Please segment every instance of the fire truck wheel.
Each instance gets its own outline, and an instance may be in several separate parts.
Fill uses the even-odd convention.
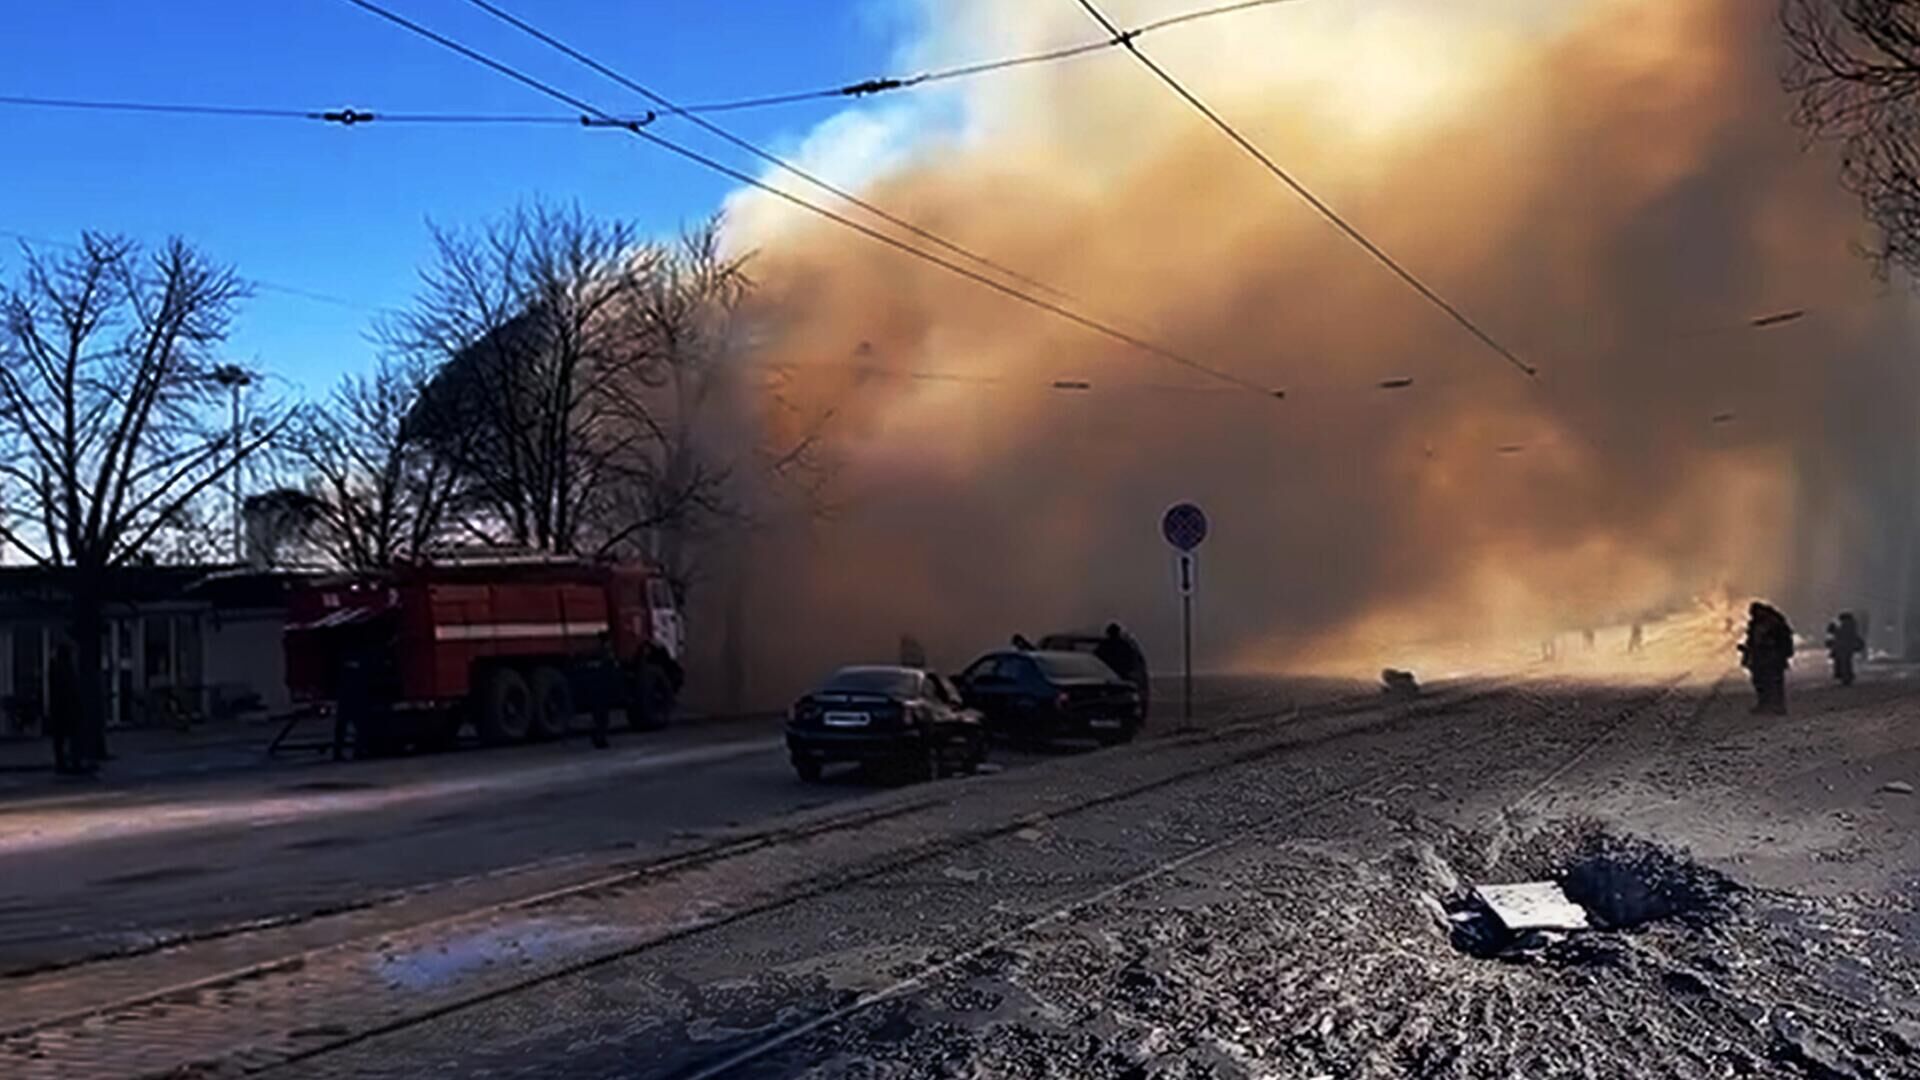
[[[478,718],[478,726],[483,741],[490,743],[512,742],[526,738],[531,726],[533,709],[531,693],[526,681],[518,672],[505,668],[499,668],[490,673],[485,682]]]
[[[670,676],[658,664],[649,662],[642,665],[639,672],[634,700],[629,708],[630,724],[636,730],[657,730],[670,724],[675,703],[675,694]]]
[[[531,693],[533,734],[540,739],[559,738],[566,734],[571,725],[575,710],[571,688],[565,675],[552,667],[541,667],[534,671],[531,681]]]

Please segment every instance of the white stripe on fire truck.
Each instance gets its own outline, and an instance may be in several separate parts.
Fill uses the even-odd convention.
[[[609,630],[609,624],[604,621],[589,623],[509,623],[436,625],[434,629],[435,639],[441,641],[487,640],[564,637],[598,634]]]

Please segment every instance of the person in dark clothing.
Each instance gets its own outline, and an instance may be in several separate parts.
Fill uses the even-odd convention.
[[[619,665],[609,634],[604,631],[597,635],[595,650],[589,670],[589,692],[592,714],[592,745],[598,749],[609,749],[610,714],[619,692]]]
[[[1866,643],[1851,612],[1842,612],[1827,628],[1826,647],[1831,659],[1834,679],[1843,685],[1850,686],[1855,682],[1855,657],[1865,651]]]
[[[1784,615],[1770,605],[1756,601],[1749,608],[1749,620],[1744,641],[1738,646],[1743,665],[1749,670],[1757,699],[1753,712],[1784,715],[1787,711],[1784,680],[1794,649],[1793,633]]]
[[[1022,651],[1034,651],[1036,646],[1024,635],[1016,632],[1011,639],[1011,644],[1014,649]]]
[[[1108,623],[1104,636],[1094,650],[1095,656],[1122,678],[1136,687],[1142,696],[1143,714],[1149,688],[1147,667],[1143,652],[1137,642],[1117,623]]]
[[[372,642],[362,642],[340,661],[340,700],[334,702],[334,762],[345,758],[350,736],[354,757],[375,757],[391,750],[387,708],[392,688],[388,682],[388,662]]]
[[[81,704],[79,679],[71,645],[62,642],[57,647],[49,668],[48,704],[45,713],[45,729],[52,742],[56,773],[63,775],[77,775],[92,771],[80,747]]]

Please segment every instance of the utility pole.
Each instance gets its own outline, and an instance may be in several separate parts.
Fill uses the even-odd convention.
[[[232,455],[231,500],[232,558],[236,565],[245,561],[245,531],[241,469],[243,440],[242,423],[242,391],[254,381],[252,374],[236,364],[225,364],[214,369],[211,376],[216,383],[229,389],[231,396],[231,423],[230,432]]]

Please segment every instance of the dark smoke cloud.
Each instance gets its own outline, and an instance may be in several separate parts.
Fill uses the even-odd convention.
[[[1890,612],[1911,470],[1914,392],[1904,320],[1850,249],[1861,228],[1827,158],[1806,150],[1788,123],[1770,5],[1747,0],[1590,0],[1541,25],[1524,4],[1471,4],[1484,50],[1423,37],[1424,6],[1374,4],[1404,20],[1315,23],[1313,45],[1373,58],[1358,75],[1459,62],[1444,104],[1382,121],[1325,102],[1322,84],[1277,82],[1261,58],[1303,49],[1287,13],[1163,51],[1171,66],[1383,243],[1544,371],[1529,382],[1434,313],[1121,57],[1036,73],[974,105],[989,116],[871,181],[872,199],[1071,291],[1087,308],[1245,378],[1291,390],[1285,403],[1222,387],[826,227],[746,212],[735,225],[759,251],[765,364],[792,366],[781,391],[809,411],[832,408],[843,511],[830,521],[769,532],[754,542],[744,615],[752,697],[777,697],[835,662],[891,659],[900,632],[915,633],[951,668],[1015,631],[1127,621],[1165,667],[1179,641],[1171,562],[1155,526],[1166,505],[1190,497],[1211,508],[1217,527],[1203,554],[1201,658],[1207,666],[1379,668],[1465,641],[1495,647],[1675,609],[1716,592],[1780,595],[1811,625],[1833,606],[1868,603]],[[1806,308],[1806,319],[1761,331],[1743,321],[1781,308]],[[1089,379],[1092,393],[1051,390],[1055,378]],[[1375,388],[1396,375],[1416,379],[1408,390]]]

